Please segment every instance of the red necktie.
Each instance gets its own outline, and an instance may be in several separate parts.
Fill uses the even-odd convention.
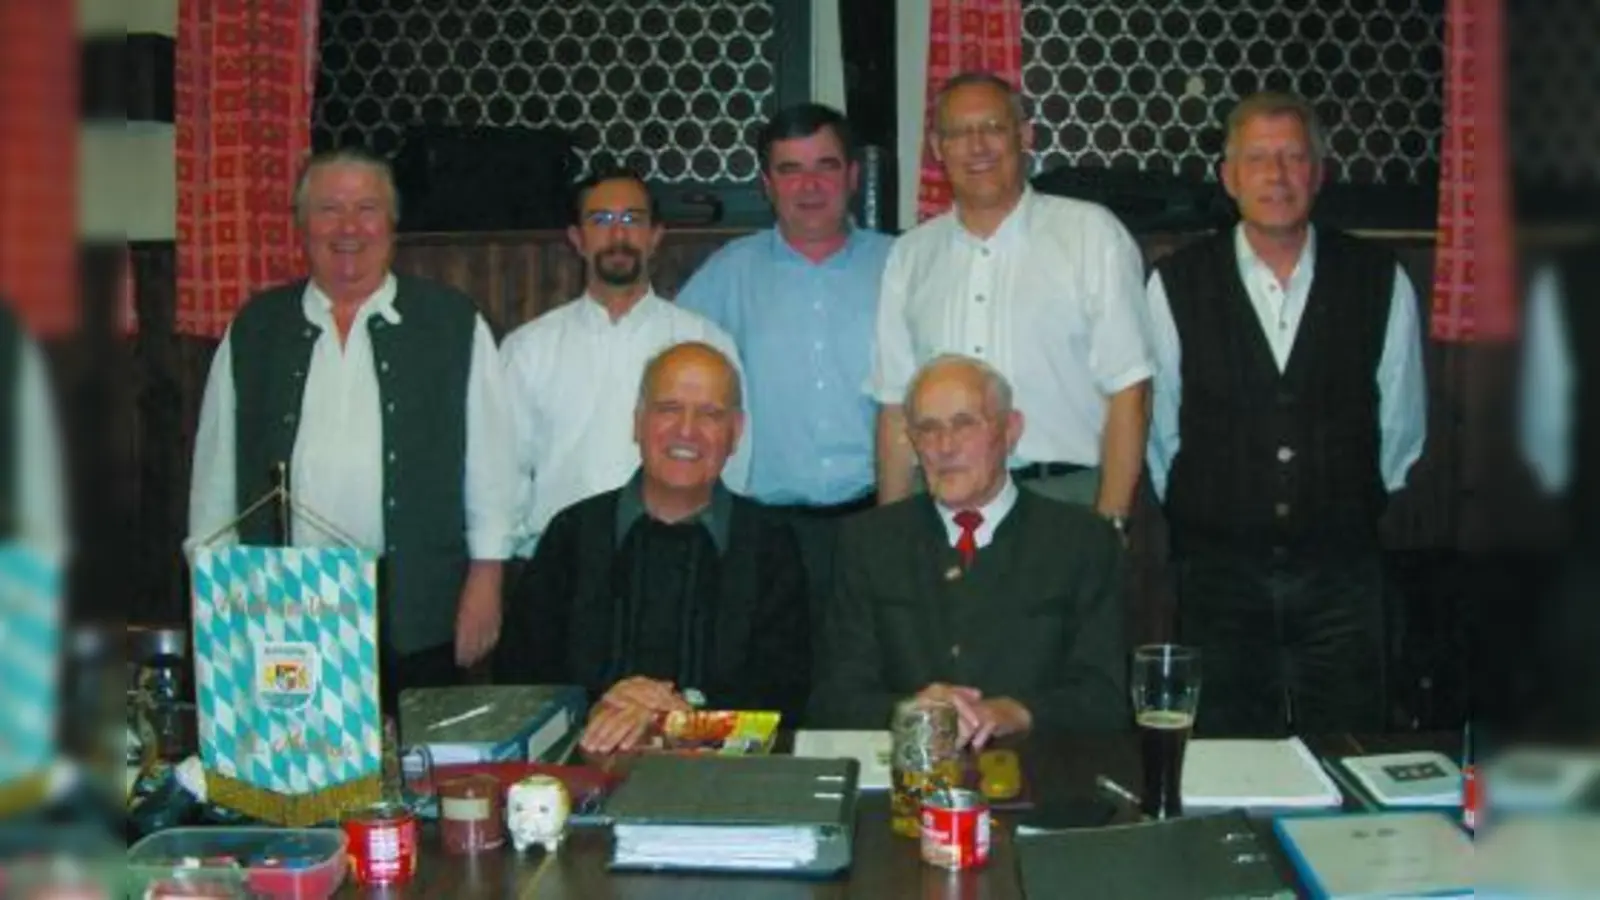
[[[983,517],[981,513],[975,510],[961,510],[954,515],[954,522],[960,527],[961,531],[956,542],[955,547],[962,557],[963,565],[970,568],[975,558],[978,548],[976,538],[976,531],[983,521]]]

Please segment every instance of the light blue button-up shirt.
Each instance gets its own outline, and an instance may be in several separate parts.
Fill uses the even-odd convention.
[[[892,239],[880,233],[857,228],[838,252],[815,264],[790,247],[774,228],[731,241],[712,255],[681,289],[677,303],[710,319],[731,334],[744,364],[748,389],[746,404],[753,420],[749,493],[764,502],[779,504],[833,504],[857,498],[874,485],[874,430],[876,403],[862,390],[870,370],[879,288]]]

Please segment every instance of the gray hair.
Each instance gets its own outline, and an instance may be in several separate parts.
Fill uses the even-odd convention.
[[[648,402],[650,389],[665,362],[677,351],[693,348],[712,355],[724,366],[731,376],[729,409],[743,412],[742,373],[727,354],[711,344],[700,341],[683,341],[664,348],[648,360],[641,375],[635,409],[643,409]]]
[[[1292,116],[1299,120],[1305,130],[1313,162],[1320,164],[1325,160],[1327,153],[1327,139],[1325,130],[1314,108],[1302,97],[1289,92],[1261,91],[1244,97],[1230,112],[1227,118],[1224,158],[1232,157],[1238,134],[1248,122],[1258,118],[1272,118],[1282,116]]]
[[[397,224],[400,216],[400,200],[392,169],[388,161],[363,149],[350,147],[319,152],[310,157],[302,168],[296,182],[293,195],[293,207],[296,223],[304,227],[309,213],[309,180],[316,170],[333,166],[351,166],[367,168],[378,175],[388,197],[391,224]]]
[[[953,93],[963,88],[973,86],[987,86],[1000,92],[1007,98],[1018,130],[1029,128],[1023,97],[1011,83],[991,72],[974,70],[958,73],[943,83],[935,95],[933,103],[935,131],[939,129],[946,103]]]
[[[926,380],[938,370],[946,368],[964,368],[978,373],[983,379],[987,404],[992,414],[998,417],[1008,415],[1013,409],[1013,389],[1007,378],[992,366],[983,360],[957,353],[947,353],[936,356],[919,367],[907,387],[903,401],[903,406],[908,418],[914,414],[913,399]]]

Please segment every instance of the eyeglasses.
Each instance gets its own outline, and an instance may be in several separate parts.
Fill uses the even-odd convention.
[[[986,141],[1008,137],[1016,131],[1013,124],[1005,119],[988,119],[977,122],[972,122],[938,129],[938,135],[942,140],[953,142],[978,137]]]
[[[584,219],[588,224],[603,228],[619,223],[626,227],[644,226],[649,223],[649,214],[642,210],[624,210],[619,212],[610,210],[599,210],[588,214]]]

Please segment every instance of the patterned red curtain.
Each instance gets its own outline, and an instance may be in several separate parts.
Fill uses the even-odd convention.
[[[1022,58],[1021,23],[1021,0],[932,0],[926,75],[925,135],[933,135],[933,100],[942,84],[954,75],[969,71],[987,71],[1004,78],[1015,86],[1020,86]],[[925,141],[922,151],[917,213],[919,222],[940,214],[952,204],[950,187],[939,164]]]
[[[240,304],[256,289],[303,274],[302,250],[295,232],[291,206],[294,179],[309,149],[317,54],[318,0],[180,0],[175,63],[175,139],[177,194],[177,330],[182,333],[220,337]]]
[[[1431,332],[1435,339],[1445,341],[1510,338],[1515,330],[1508,167],[1505,143],[1503,0],[1450,0],[1446,9],[1445,84],[1445,123],[1441,152],[1441,174],[1436,265],[1432,299]]]
[[[79,314],[77,207],[77,149],[79,138],[78,38],[74,3],[0,0],[0,289],[24,324],[42,337],[57,336],[76,327]]]

